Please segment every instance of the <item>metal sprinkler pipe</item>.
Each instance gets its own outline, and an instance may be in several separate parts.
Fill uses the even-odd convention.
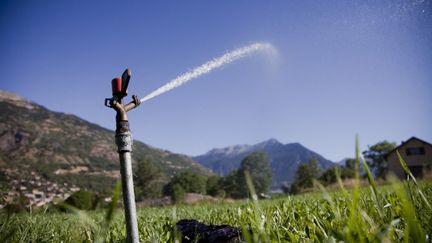
[[[134,190],[131,157],[133,139],[129,127],[127,112],[139,106],[140,102],[137,96],[133,95],[133,101],[123,106],[122,100],[127,94],[127,88],[131,74],[129,69],[126,69],[121,78],[116,78],[112,80],[113,97],[111,98],[105,99],[105,106],[112,108],[116,111],[116,122],[115,141],[117,146],[117,150],[119,154],[121,178],[125,213],[125,217],[127,233],[127,242],[132,243],[138,243],[139,241]]]

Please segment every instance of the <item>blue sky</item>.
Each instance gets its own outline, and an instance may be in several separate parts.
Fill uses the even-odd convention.
[[[239,1],[137,1],[125,3],[104,1],[1,1],[0,6],[0,89],[14,92],[55,111],[71,113],[110,129],[114,128],[114,112],[103,106],[103,99],[110,96],[110,80],[129,66],[133,71],[128,93],[142,97],[182,73],[230,50],[258,41],[272,43],[278,50],[277,58],[256,54],[224,67],[149,101],[130,113],[131,127],[135,138],[157,147],[191,155],[201,154],[213,148],[236,144],[253,144],[273,137],[284,143],[298,142],[332,160],[339,160],[354,154],[355,135],[359,134],[362,149],[384,139],[399,142],[415,135],[432,143],[432,1]]]

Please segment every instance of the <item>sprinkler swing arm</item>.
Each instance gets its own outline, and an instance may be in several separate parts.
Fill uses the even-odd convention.
[[[120,100],[114,97],[112,98],[106,98],[105,101],[105,106],[109,107],[114,109],[117,113],[118,118],[116,118],[117,120],[128,121],[128,119],[127,112],[139,106],[141,102],[140,102],[139,98],[135,95],[132,96],[132,101],[125,105],[123,105],[123,103],[121,99]]]
[[[119,155],[121,177],[125,215],[127,234],[127,242],[137,243],[139,240],[137,223],[135,199],[133,181],[131,156],[133,139],[129,127],[127,112],[139,106],[141,102],[136,95],[132,96],[133,100],[124,106],[122,99],[127,95],[127,89],[131,75],[130,69],[126,69],[121,78],[114,78],[112,81],[112,92],[113,98],[105,98],[105,106],[114,109],[116,112],[116,123],[115,140],[117,147],[117,151]]]

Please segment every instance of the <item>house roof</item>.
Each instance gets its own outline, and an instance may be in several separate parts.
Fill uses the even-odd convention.
[[[414,136],[412,137],[407,140],[403,142],[398,146],[394,149],[385,155],[385,158],[386,160],[388,156],[393,153],[401,147],[407,143],[412,140],[416,140],[421,142],[425,144],[425,145],[432,146],[432,144],[429,143]]]

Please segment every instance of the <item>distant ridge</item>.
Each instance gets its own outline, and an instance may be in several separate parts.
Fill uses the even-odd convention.
[[[243,158],[255,151],[261,151],[267,153],[271,166],[273,176],[272,185],[272,189],[279,189],[283,182],[291,183],[295,178],[295,174],[299,165],[307,162],[312,158],[317,158],[320,168],[325,169],[337,165],[319,154],[308,149],[299,143],[282,144],[277,140],[273,138],[254,145],[235,145],[223,148],[215,148],[204,154],[192,158],[204,166],[210,169],[215,173],[221,175],[226,175],[231,171],[238,168]]]
[[[47,184],[65,188],[76,187],[97,190],[111,189],[119,176],[119,165],[114,138],[114,132],[110,130],[84,120],[74,115],[51,111],[33,102],[27,100],[15,94],[0,90],[0,183],[13,189],[31,191],[32,189],[45,190]],[[188,170],[203,174],[211,174],[209,170],[192,160],[189,156],[172,153],[168,151],[155,148],[138,141],[134,141],[133,163],[149,157],[162,172],[162,181],[168,181],[173,174]]]

